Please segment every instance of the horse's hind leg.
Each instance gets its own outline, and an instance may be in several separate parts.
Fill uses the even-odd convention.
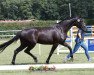
[[[54,44],[52,47],[52,48],[46,61],[47,64],[49,64],[49,61],[52,55],[56,48],[57,48],[58,44]]]
[[[36,46],[31,44],[32,45],[28,46],[24,52],[26,53],[32,57],[33,57],[34,60],[37,64],[38,61],[36,56],[34,56],[31,52],[30,54],[30,50],[34,48]]]
[[[22,45],[21,45],[14,51],[14,55],[11,63],[14,65],[15,65],[15,60],[18,53],[23,50],[26,46]]]

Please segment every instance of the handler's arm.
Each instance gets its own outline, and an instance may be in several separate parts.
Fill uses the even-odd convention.
[[[78,33],[79,38],[82,39],[81,33]]]

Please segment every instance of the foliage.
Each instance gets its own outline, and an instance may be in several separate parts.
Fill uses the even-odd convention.
[[[69,18],[69,5],[67,4],[71,3],[72,13],[72,17],[76,16],[80,16],[84,18],[89,18],[93,19],[94,17],[93,18],[94,14],[94,0],[0,0],[0,20],[11,19],[17,20],[18,18],[18,20],[21,19],[32,19],[32,18],[44,20],[49,20],[47,19],[53,20],[60,19],[65,20],[63,19]]]
[[[86,19],[85,21],[87,25],[94,25],[94,19]]]
[[[41,65],[43,66],[33,66],[29,67],[29,71],[55,71],[56,69],[56,67],[54,65],[50,67],[46,65],[45,66]]]
[[[39,20],[34,20],[36,21],[24,22],[11,22],[5,23],[1,22],[0,25],[0,30],[20,30],[33,27],[46,27],[54,25],[56,22],[57,21],[50,21],[52,20],[47,21]]]

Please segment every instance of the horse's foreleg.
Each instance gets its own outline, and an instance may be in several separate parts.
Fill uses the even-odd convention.
[[[31,56],[32,58],[33,56],[33,58],[36,63],[38,62],[36,55],[35,57],[31,52],[30,54],[30,50],[34,48],[35,45],[30,45],[32,46],[28,46],[24,52]]]
[[[73,61],[73,57],[72,48],[69,46],[71,45],[69,45],[65,42],[60,45],[62,45],[68,48],[70,52],[70,56],[72,59]]]
[[[58,44],[54,44],[52,47],[52,48],[48,57],[46,61],[47,64],[49,64],[49,61],[52,55],[56,48],[57,48]]]
[[[17,54],[25,48],[25,46],[21,46],[23,45],[19,46],[14,52],[14,55],[11,63],[14,65],[15,65],[15,61]]]

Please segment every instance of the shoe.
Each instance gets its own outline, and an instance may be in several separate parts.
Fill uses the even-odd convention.
[[[65,57],[63,61],[63,63],[65,63],[71,59],[72,58],[69,58]]]
[[[88,60],[90,63],[91,59],[91,58],[89,58]]]

